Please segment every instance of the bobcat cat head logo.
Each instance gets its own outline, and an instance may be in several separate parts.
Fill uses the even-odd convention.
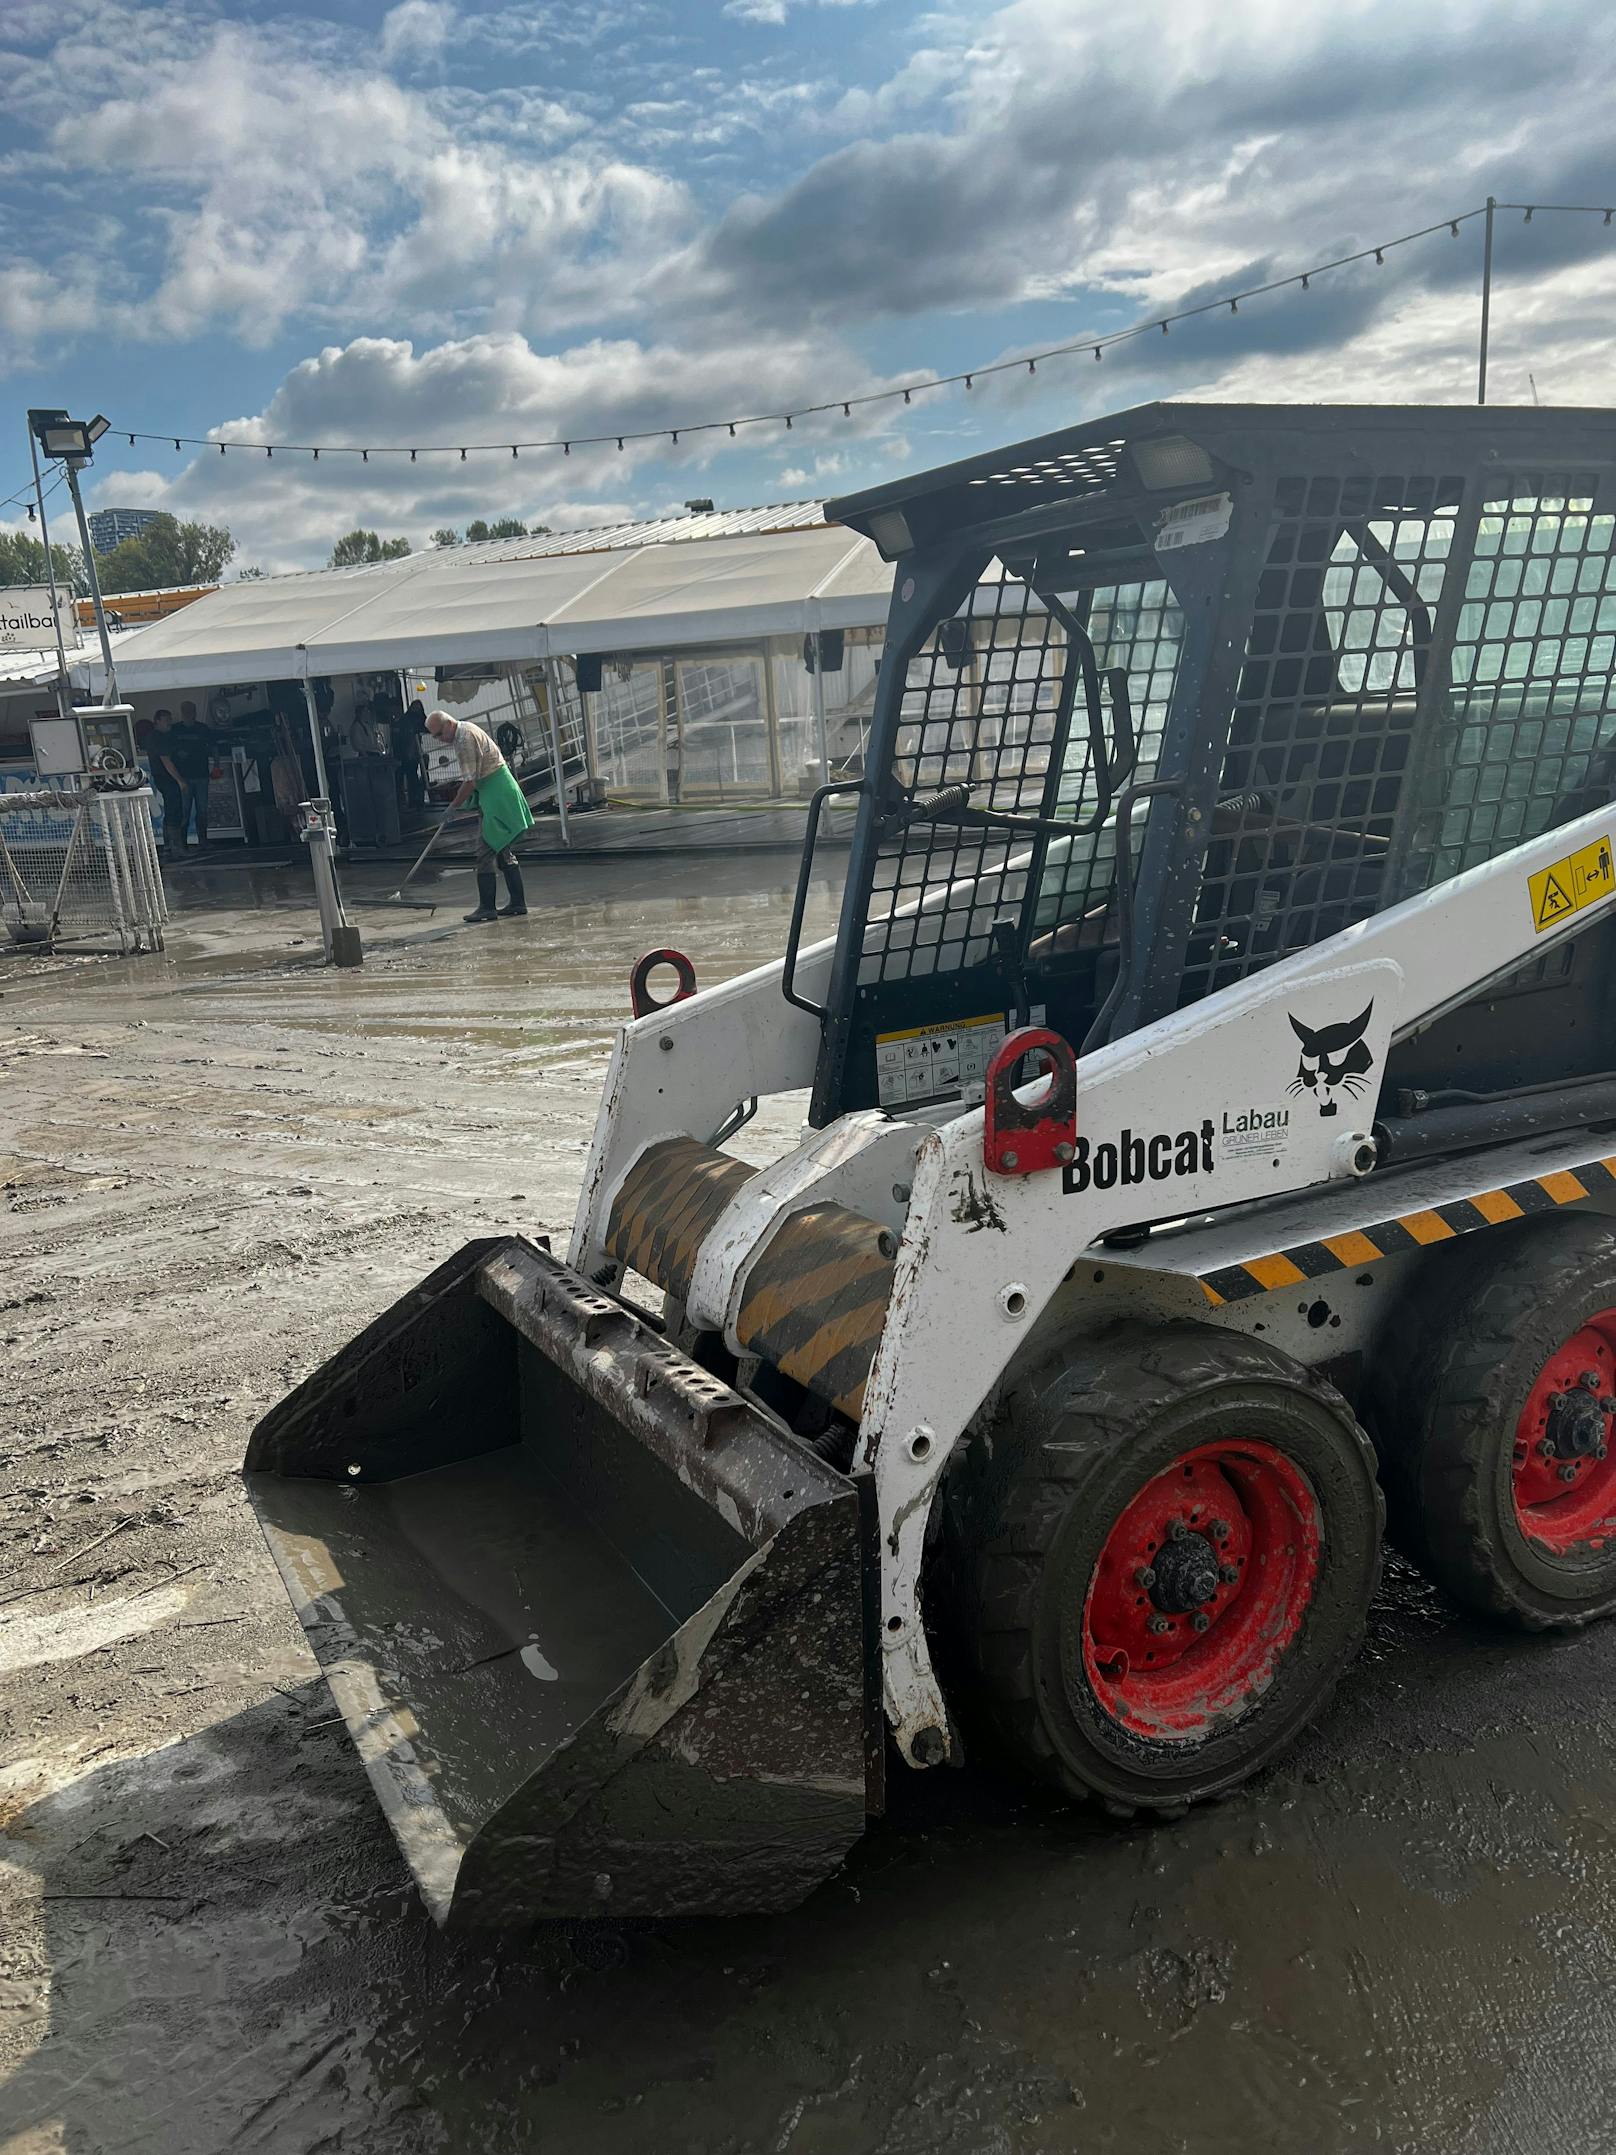
[[[1333,1118],[1338,1112],[1337,1094],[1345,1092],[1354,1097],[1365,1090],[1364,1078],[1373,1066],[1374,1055],[1362,1037],[1373,1012],[1373,1001],[1354,1019],[1317,1029],[1310,1028],[1290,1014],[1289,1021],[1302,1046],[1297,1075],[1288,1089],[1293,1096],[1309,1091],[1319,1099],[1319,1115]]]

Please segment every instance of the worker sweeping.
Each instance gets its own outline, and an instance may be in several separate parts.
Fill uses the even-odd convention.
[[[524,882],[515,852],[515,841],[534,824],[528,805],[496,742],[481,727],[437,709],[428,714],[425,723],[432,736],[455,749],[462,780],[451,804],[451,813],[475,795],[480,825],[475,861],[479,905],[464,918],[470,923],[485,923],[500,917],[526,917]],[[506,905],[496,908],[496,866],[503,872],[508,896]]]

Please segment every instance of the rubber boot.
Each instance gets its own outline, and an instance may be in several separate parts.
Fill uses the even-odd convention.
[[[504,868],[504,876],[509,902],[498,910],[501,917],[526,917],[528,911],[525,900],[525,889],[520,867],[514,863]]]
[[[469,923],[483,923],[492,921],[499,917],[496,908],[496,878],[492,869],[477,874],[478,904],[477,909],[463,917]]]

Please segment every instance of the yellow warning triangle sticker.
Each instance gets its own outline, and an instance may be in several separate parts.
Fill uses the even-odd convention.
[[[1572,900],[1552,871],[1545,878],[1537,914],[1537,924],[1540,929],[1572,909]]]

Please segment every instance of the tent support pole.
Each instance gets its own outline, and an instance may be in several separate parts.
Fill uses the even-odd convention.
[[[818,782],[822,787],[830,782],[828,751],[827,719],[824,688],[824,649],[822,633],[816,629],[813,633],[815,664],[812,677],[816,748],[819,774]]]
[[[778,707],[775,683],[773,647],[765,638],[762,651],[762,662],[765,697],[765,712],[771,795],[777,800],[782,796],[783,788],[780,752]]]
[[[319,797],[331,801],[328,772],[325,761],[318,709],[312,682],[306,675],[302,683],[310,728]]]
[[[560,837],[563,847],[570,847],[570,840],[566,800],[566,784],[558,717],[558,676],[555,662],[547,658],[542,662],[548,732],[551,749]]]

